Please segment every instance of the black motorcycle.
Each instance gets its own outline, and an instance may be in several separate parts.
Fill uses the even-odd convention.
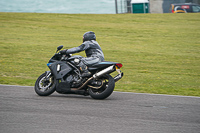
[[[104,61],[93,65],[92,66],[88,66],[88,70],[91,72],[91,76],[87,77],[82,77],[81,75],[81,71],[79,65],[80,59],[81,61],[82,56],[77,55],[73,56],[71,54],[69,55],[64,55],[59,52],[63,47],[63,45],[57,47],[57,50],[55,54],[49,61],[47,65],[51,71],[47,71],[38,77],[35,84],[35,91],[38,95],[42,96],[46,96],[50,95],[55,91],[61,94],[78,94],[86,96],[90,95],[92,98],[97,99],[104,99],[110,96],[112,93],[114,89],[115,85],[115,83],[123,77],[123,72],[119,71],[123,64],[120,63]],[[114,72],[117,71],[118,75],[113,78],[110,74]]]

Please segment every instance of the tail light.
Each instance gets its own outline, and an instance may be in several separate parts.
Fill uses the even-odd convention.
[[[119,69],[120,68],[123,66],[121,63],[117,63],[116,65]]]

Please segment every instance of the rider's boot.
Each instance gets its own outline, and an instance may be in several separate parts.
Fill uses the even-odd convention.
[[[79,65],[80,65],[80,69],[82,74],[80,75],[83,77],[87,77],[91,76],[91,72],[89,72],[86,65],[81,61]]]
[[[87,69],[82,71],[82,75],[80,76],[84,77],[88,77],[91,76],[91,71],[90,73]]]

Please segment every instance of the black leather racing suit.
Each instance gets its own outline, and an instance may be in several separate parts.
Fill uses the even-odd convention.
[[[100,46],[97,42],[98,41],[92,40],[91,41],[87,41],[83,42],[80,46],[69,49],[65,52],[68,54],[72,54],[80,52],[85,50],[86,56],[88,57],[82,58],[82,62],[87,66],[89,66],[95,64],[99,62],[104,61],[104,55]],[[80,63],[80,65],[84,65],[82,64]]]

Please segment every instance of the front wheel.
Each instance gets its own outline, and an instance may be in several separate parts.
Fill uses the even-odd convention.
[[[47,96],[52,94],[56,89],[56,80],[53,76],[52,74],[49,78],[46,78],[46,73],[42,73],[44,74],[40,75],[36,81],[35,86],[35,92],[40,96]]]
[[[107,74],[105,75],[98,80],[101,80],[103,84],[103,85],[102,87],[97,89],[95,88],[89,88],[89,95],[94,99],[104,99],[108,97],[112,94],[113,91],[115,86],[115,82],[113,77]]]

